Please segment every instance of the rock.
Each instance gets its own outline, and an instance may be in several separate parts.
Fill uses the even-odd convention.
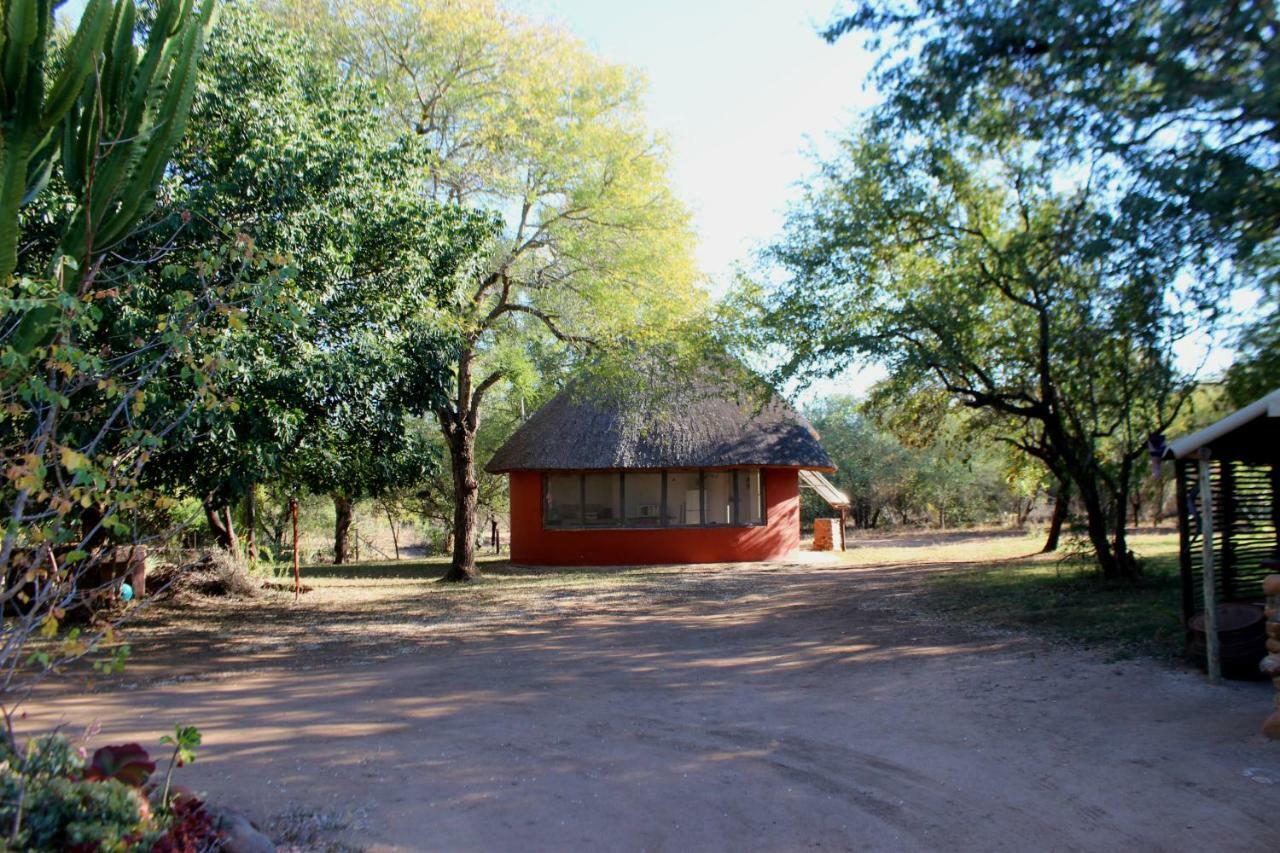
[[[1263,593],[1267,596],[1280,596],[1280,574],[1272,574],[1265,577],[1263,581]]]
[[[1263,724],[1262,731],[1263,735],[1272,740],[1280,740],[1280,709],[1270,715]]]
[[[1274,639],[1268,639],[1266,642],[1266,648],[1269,653],[1276,654],[1280,654],[1280,640]]]
[[[1260,662],[1260,670],[1268,676],[1274,679],[1280,678],[1280,654],[1270,654]]]
[[[1274,697],[1274,704],[1279,711],[1280,709],[1280,692],[1277,692]]]
[[[1269,638],[1280,640],[1280,622],[1270,622],[1266,624],[1266,631]]]
[[[226,808],[206,806],[214,818],[215,828],[224,835],[220,849],[226,853],[275,853],[276,845],[256,828],[246,817]]]

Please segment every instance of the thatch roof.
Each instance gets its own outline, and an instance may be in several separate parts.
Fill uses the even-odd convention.
[[[572,388],[561,392],[532,415],[496,453],[485,469],[493,474],[523,470],[629,470],[655,468],[708,468],[738,466],[771,466],[831,471],[835,469],[811,425],[775,394],[767,403],[735,399],[734,391],[704,383],[697,389],[686,389],[657,403],[652,393],[607,397]]]

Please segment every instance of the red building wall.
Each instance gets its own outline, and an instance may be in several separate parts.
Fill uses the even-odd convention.
[[[525,471],[510,473],[511,541],[512,563],[532,565],[620,565],[754,561],[778,558],[797,548],[800,540],[798,472],[794,469],[763,469],[762,475],[767,525],[752,527],[574,530],[547,530],[542,527],[542,473]]]

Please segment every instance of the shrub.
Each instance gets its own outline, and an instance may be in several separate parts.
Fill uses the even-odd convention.
[[[103,747],[90,759],[62,735],[51,735],[29,741],[24,751],[0,746],[0,848],[45,851],[198,851],[214,849],[218,840],[213,818],[199,799],[188,795],[169,797],[168,774],[163,789],[151,780],[156,766],[138,743]],[[193,729],[177,729],[184,745],[176,744],[170,767],[181,759],[190,760],[199,735]]]

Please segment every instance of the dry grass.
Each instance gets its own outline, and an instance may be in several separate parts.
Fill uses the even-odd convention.
[[[1168,659],[1182,655],[1181,594],[1177,560],[1178,538],[1174,533],[1132,535],[1129,545],[1143,563],[1143,576],[1136,581],[1115,582],[1102,579],[1088,559],[1038,554],[1039,540],[1002,539],[985,546],[970,542],[913,550],[913,558],[923,562],[963,564],[927,575],[921,604],[937,614],[974,623],[1033,632],[1075,643],[1110,649],[1117,659],[1139,655]]]
[[[785,591],[816,566],[773,564],[541,569],[512,566],[502,559],[482,558],[480,580],[462,585],[438,583],[448,564],[443,558],[303,567],[303,581],[312,589],[296,601],[289,592],[267,591],[255,599],[186,598],[180,603],[153,603],[129,631],[136,657],[125,680],[139,684],[174,678],[174,661],[193,676],[275,667],[296,667],[400,656],[430,644],[531,628],[554,631],[557,623],[587,614],[635,617],[699,601],[707,604]],[[1041,538],[999,531],[969,531],[862,539],[819,572],[842,567],[904,569],[886,573],[875,582],[900,587],[913,603],[943,618],[1050,634],[1073,640],[1166,655],[1176,653],[1177,583],[1173,564],[1176,536],[1136,537],[1133,547],[1151,559],[1149,577],[1139,585],[1102,585],[1079,567],[1037,555]]]

